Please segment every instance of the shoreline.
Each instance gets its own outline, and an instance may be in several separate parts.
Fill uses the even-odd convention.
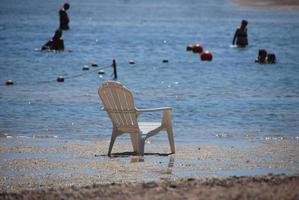
[[[299,1],[295,0],[261,0],[263,1],[257,0],[234,0],[232,1],[242,6],[247,6],[259,8],[270,8],[281,9],[285,9],[298,10],[299,8]]]

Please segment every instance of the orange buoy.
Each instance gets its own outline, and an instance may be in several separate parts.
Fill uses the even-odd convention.
[[[200,55],[202,61],[211,61],[213,57],[211,52],[207,51],[205,51],[201,53],[201,57]]]
[[[194,44],[196,45],[193,45],[192,49],[193,53],[202,53],[203,49],[203,46],[199,44]]]

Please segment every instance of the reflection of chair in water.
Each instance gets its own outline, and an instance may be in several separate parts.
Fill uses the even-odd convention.
[[[134,102],[132,93],[126,88],[119,83],[114,81],[106,81],[101,86],[98,91],[101,99],[103,103],[105,109],[109,116],[111,120],[113,125],[113,129],[108,153],[109,157],[111,154],[112,148],[115,141],[116,137],[125,133],[129,133],[131,138],[133,148],[135,152],[142,156],[144,155],[144,150],[145,140],[150,137],[155,135],[162,130],[166,130],[167,132],[171,150],[172,153],[175,153],[175,149],[172,126],[171,117],[171,108],[167,107],[150,109],[138,109],[134,106]],[[154,112],[157,111],[163,111],[163,116],[161,122],[138,122],[137,118],[141,113],[146,112]]]
[[[174,155],[171,155],[169,161],[167,169],[166,174],[172,174],[174,165],[175,157]]]

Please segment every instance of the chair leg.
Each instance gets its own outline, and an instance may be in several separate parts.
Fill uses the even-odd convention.
[[[130,136],[133,148],[133,151],[136,153],[138,153],[138,135],[135,133],[131,133]]]
[[[165,128],[166,126],[166,130],[168,134],[169,143],[170,143],[171,152],[174,153],[175,153],[175,149],[173,133],[171,118],[171,110],[165,110],[163,114],[163,117],[162,122],[164,126]]]
[[[171,150],[171,153],[175,153],[175,147],[174,143],[173,130],[171,126],[168,126],[167,129],[168,138]]]
[[[111,137],[109,148],[108,152],[108,156],[112,155],[111,154],[112,148],[114,144],[115,140],[117,136],[116,131],[113,131]]]
[[[139,156],[144,156],[145,143],[145,139],[144,139],[140,137],[139,140]]]
[[[145,142],[145,138],[142,138],[141,134],[139,133],[134,133],[136,134],[131,134],[131,140],[133,135],[133,137],[136,142],[136,152],[139,156],[143,156],[144,154],[144,148]]]

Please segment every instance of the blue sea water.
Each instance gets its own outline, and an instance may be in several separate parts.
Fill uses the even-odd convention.
[[[116,60],[118,72],[118,80],[134,92],[136,106],[144,108],[167,106],[173,107],[173,123],[176,142],[191,143],[227,143],[258,142],[266,140],[299,140],[299,10],[286,10],[242,7],[227,0],[174,0],[170,1],[164,0],[89,0],[85,1],[70,0],[71,7],[69,11],[71,29],[63,34],[66,50],[62,52],[42,52],[38,50],[53,34],[58,26],[58,10],[64,2],[57,0],[48,1],[28,0],[0,0],[0,7],[0,136],[5,137],[32,137],[93,140],[97,139],[110,138],[111,130],[111,123],[105,112],[101,111],[101,106],[96,89],[106,80],[112,79],[112,59]],[[244,49],[232,48],[231,43],[234,32],[243,18],[248,20],[249,47]],[[212,62],[201,62],[199,55],[186,51],[186,45],[200,43],[213,54]],[[273,65],[261,65],[254,62],[260,48],[264,48],[276,54],[278,62]],[[99,64],[98,68],[91,67],[91,71],[82,71],[82,67],[91,63]],[[154,114],[141,117],[146,120],[156,119],[159,115]],[[56,78],[61,75],[66,78],[65,83],[56,83]],[[105,68],[106,75],[97,75],[97,69]],[[159,135],[155,140],[168,141],[166,135]],[[12,86],[4,85],[7,79],[11,79],[16,83]],[[134,60],[136,64],[129,64],[129,60]],[[170,62],[164,63],[164,58]]]

